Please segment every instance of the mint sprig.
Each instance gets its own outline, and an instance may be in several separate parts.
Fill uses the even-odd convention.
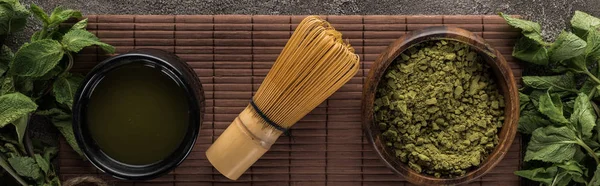
[[[114,52],[114,47],[102,42],[93,34],[85,30],[87,26],[87,19],[82,19],[82,14],[78,11],[57,6],[49,15],[41,7],[32,4],[28,10],[16,0],[0,0],[0,168],[0,180],[6,180],[4,176],[11,176],[21,185],[61,185],[50,160],[56,155],[56,148],[48,146],[34,148],[34,154],[27,154],[24,149],[23,139],[31,115],[38,115],[47,117],[61,133],[72,148],[81,155],[81,151],[75,142],[71,120],[71,109],[75,92],[84,77],[69,72],[74,62],[74,55],[86,47],[95,45],[110,53]],[[25,43],[15,52],[1,44],[8,34],[18,31],[26,25],[26,20],[31,14],[42,23],[42,29],[33,34],[29,43]],[[62,23],[71,19],[81,19],[71,26]],[[2,174],[5,170],[8,174]]]
[[[524,164],[525,170],[515,171],[516,175],[538,182],[542,185],[579,185],[600,186],[600,133],[599,119],[600,109],[596,102],[600,100],[600,30],[600,19],[580,11],[576,11],[571,21],[571,28],[572,32],[564,31],[552,42],[545,41],[541,34],[541,26],[537,23],[500,14],[510,25],[521,30],[522,36],[514,46],[512,55],[516,58],[528,63],[534,68],[544,67],[551,70],[544,75],[540,76],[523,76],[523,87],[520,91],[520,110],[519,131],[526,135],[531,135],[524,158]]]

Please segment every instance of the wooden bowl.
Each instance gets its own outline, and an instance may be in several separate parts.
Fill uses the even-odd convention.
[[[519,109],[518,90],[511,70],[505,59],[498,51],[491,47],[479,36],[473,33],[459,28],[440,26],[438,27],[430,27],[406,34],[394,42],[383,52],[378,57],[372,66],[365,83],[363,87],[362,106],[362,111],[363,125],[367,137],[373,146],[376,152],[384,163],[397,174],[403,175],[407,180],[415,184],[422,185],[453,185],[465,183],[475,180],[491,170],[495,166],[499,163],[508,151],[516,134],[519,114]],[[407,49],[419,43],[432,40],[441,40],[439,39],[453,40],[461,42],[469,45],[481,55],[490,66],[505,100],[505,121],[499,133],[499,143],[494,150],[480,166],[474,168],[463,176],[450,178],[437,178],[433,176],[418,173],[396,158],[394,153],[391,148],[385,146],[384,140],[381,136],[381,132],[378,125],[374,124],[373,107],[374,99],[377,88],[381,79],[389,65],[402,53]]]

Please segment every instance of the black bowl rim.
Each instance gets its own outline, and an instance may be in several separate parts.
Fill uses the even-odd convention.
[[[201,85],[199,79],[195,77],[188,77],[189,73],[184,72],[188,69],[179,69],[182,68],[190,68],[187,64],[174,55],[165,51],[154,49],[139,49],[127,53],[112,57],[101,62],[92,69],[85,78],[75,95],[73,107],[73,129],[76,141],[86,158],[98,169],[119,179],[130,180],[146,180],[156,178],[169,172],[182,163],[192,151],[201,127],[200,123],[202,122],[204,113],[203,111],[204,96],[197,96],[199,91],[203,93],[202,86],[194,87],[194,85]],[[173,153],[163,160],[158,162],[146,165],[130,165],[119,162],[111,158],[100,150],[92,138],[88,131],[84,129],[85,121],[81,119],[85,114],[85,109],[89,96],[95,87],[102,79],[106,73],[119,67],[132,63],[132,61],[127,59],[133,59],[144,61],[143,63],[157,65],[166,69],[168,75],[175,75],[171,77],[185,90],[188,100],[190,121],[186,135],[180,145]],[[167,61],[180,64],[178,68]]]

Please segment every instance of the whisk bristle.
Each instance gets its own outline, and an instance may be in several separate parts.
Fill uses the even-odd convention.
[[[342,38],[342,34],[334,29],[328,22],[315,16],[309,16],[300,23],[276,61],[258,90],[253,99],[256,104],[268,118],[280,125],[287,128],[291,126],[311,111],[353,77],[359,69],[359,57],[354,53],[354,49]]]

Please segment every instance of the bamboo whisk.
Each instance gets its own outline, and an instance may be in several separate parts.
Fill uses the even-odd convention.
[[[342,40],[342,35],[337,31],[326,21],[315,16],[308,16],[299,24],[249,104],[206,152],[208,159],[217,170],[230,179],[235,180],[240,176],[269,149],[279,136],[330,96],[354,76],[359,68],[359,57],[354,52],[353,48]]]

